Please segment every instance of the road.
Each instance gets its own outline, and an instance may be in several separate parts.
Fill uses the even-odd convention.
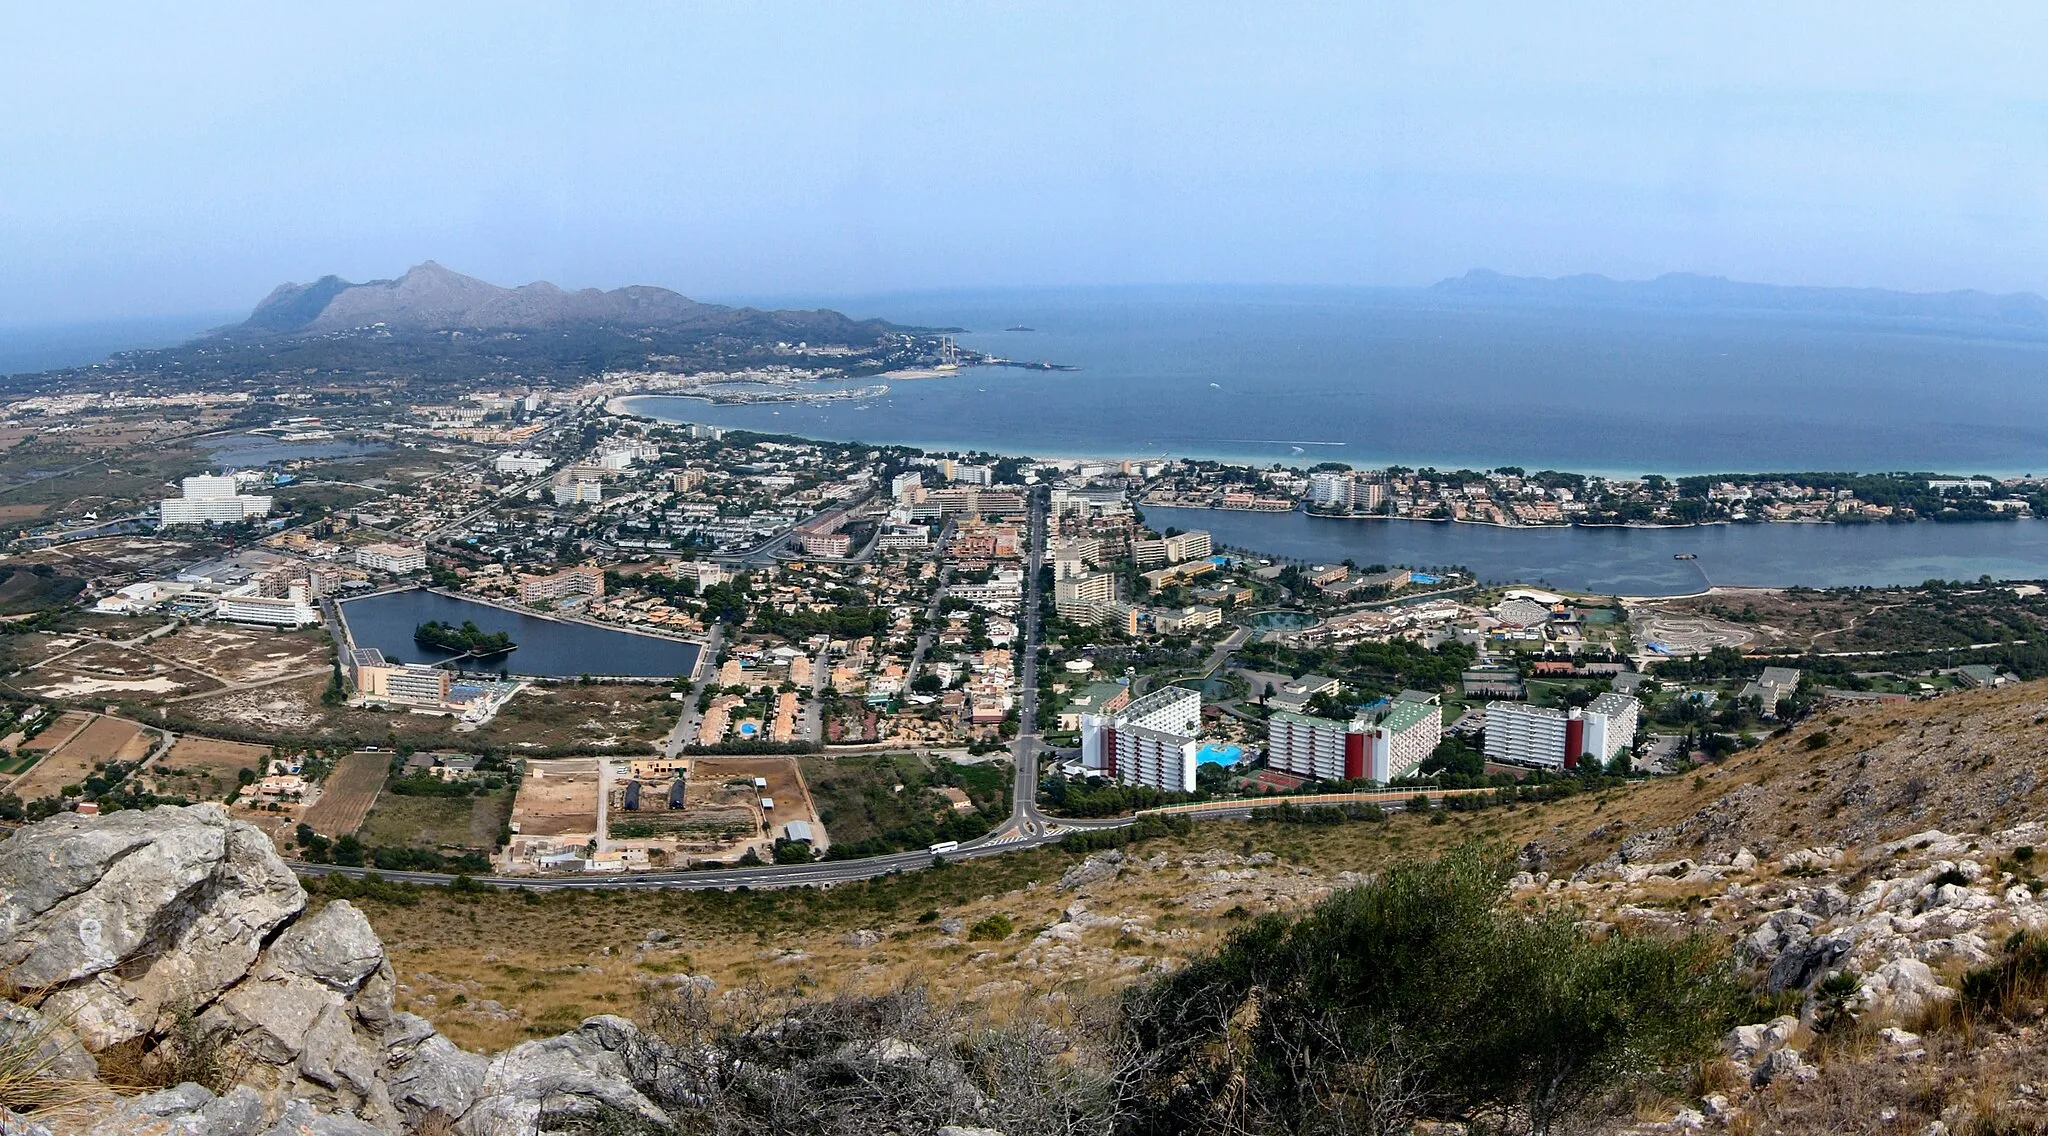
[[[923,660],[938,633],[941,608],[952,570],[945,560],[945,552],[954,529],[953,523],[949,521],[942,528],[934,549],[933,555],[942,568],[936,579],[937,586],[925,613],[925,626],[918,638],[904,674],[904,691],[910,691],[922,665]]]
[[[861,556],[843,560],[805,556],[785,555],[786,549],[797,533],[822,521],[852,517],[873,498],[873,491],[869,490],[843,504],[831,507],[799,521],[751,549],[737,553],[721,554],[713,557],[719,561],[750,566],[773,564],[779,559],[817,560],[822,563],[858,563],[872,557],[879,541],[871,541]]]
[[[477,877],[477,882],[494,887],[521,887],[539,890],[572,889],[634,889],[729,890],[741,887],[827,886],[931,867],[936,857],[925,850],[859,859],[764,867],[581,877],[547,876],[503,876]],[[1132,822],[1127,819],[1106,823],[1071,825],[1033,837],[1006,838],[993,834],[945,855],[946,860],[974,859],[1059,842],[1069,827],[1111,827]],[[444,874],[388,871],[294,862],[293,866],[301,875],[341,875],[359,878],[371,872],[386,881],[445,886],[455,877]]]
[[[1037,690],[1038,656],[1041,643],[1041,573],[1047,533],[1044,499],[1035,492],[1032,497],[1025,570],[1025,591],[1020,617],[1023,627],[1022,650],[1016,653],[1021,673],[1018,698],[1019,728],[1013,751],[1015,770],[1012,816],[992,836],[1013,835],[1035,840],[1060,827],[1040,814],[1035,801],[1038,782],[1037,761],[1040,744],[1037,722]]]
[[[681,753],[684,747],[694,741],[701,716],[697,708],[703,686],[716,684],[717,674],[716,660],[721,645],[724,628],[724,623],[713,622],[699,657],[697,687],[685,701],[676,723],[664,745],[664,756],[674,757]]]

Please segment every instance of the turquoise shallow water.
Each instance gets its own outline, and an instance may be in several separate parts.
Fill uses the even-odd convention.
[[[1197,764],[1234,765],[1242,758],[1243,752],[1240,746],[1213,743],[1209,743],[1202,746],[1197,752]]]

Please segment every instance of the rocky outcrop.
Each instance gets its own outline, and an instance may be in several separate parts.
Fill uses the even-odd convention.
[[[40,1008],[67,1023],[93,1050],[169,1028],[168,1015],[209,1003],[247,974],[268,938],[305,907],[305,892],[260,830],[228,821],[221,809],[201,806],[185,810],[115,813],[103,818],[65,816],[28,828],[0,845],[0,970],[15,989],[52,990]]]
[[[48,1075],[81,1080],[96,1075],[92,1053],[129,1040],[172,1048],[195,1036],[213,1039],[247,1062],[246,1083],[222,1097],[192,1083],[128,1101],[91,1127],[109,1133],[355,1136],[408,1131],[431,1122],[467,1136],[553,1131],[580,1118],[626,1113],[658,1127],[669,1120],[650,1094],[674,1062],[663,1046],[620,1017],[593,1018],[571,1034],[526,1043],[490,1058],[460,1050],[423,1019],[393,1009],[394,978],[382,944],[361,911],[341,900],[306,915],[307,894],[262,833],[209,805],[47,820],[0,842],[0,966],[18,1001],[0,1004],[0,1029],[29,1031],[48,1054]]]

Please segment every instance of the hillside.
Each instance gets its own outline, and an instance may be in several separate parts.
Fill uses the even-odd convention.
[[[778,325],[828,343],[870,343],[889,331],[904,330],[880,320],[855,321],[832,311],[765,311],[701,303],[664,288],[645,286],[568,291],[544,281],[509,289],[451,271],[430,259],[397,278],[354,283],[329,275],[309,284],[282,284],[258,304],[246,322],[224,331],[227,336],[248,338],[341,331],[378,325],[397,331],[476,330],[534,330],[573,324],[658,328],[755,328]]]
[[[865,375],[938,361],[936,332],[875,319],[854,319],[832,310],[770,310],[703,303],[656,286],[566,290],[544,281],[508,289],[427,261],[394,278],[357,283],[332,276],[279,286],[257,304],[248,319],[176,347],[123,353],[98,366],[8,379],[14,387],[42,389],[125,383],[137,389],[213,390],[246,388],[252,384],[299,384],[316,374],[330,393],[405,387],[421,398],[456,397],[477,382],[585,381],[609,371],[701,371],[780,366],[821,373]]]
[[[1114,850],[1045,849],[835,888],[756,893],[442,891],[321,880],[299,922],[345,898],[366,915],[390,964],[389,1014],[415,1014],[455,1045],[533,1060],[564,1032],[617,1048],[606,1013],[628,1015],[672,1044],[734,1046],[761,1062],[762,1092],[795,1092],[826,1132],[878,1124],[871,1099],[824,1091],[852,1052],[948,1037],[896,1098],[898,1131],[930,1134],[937,1114],[1002,1120],[1006,1136],[1048,1131],[1045,1110],[1073,1106],[1115,1131],[1320,1131],[1317,1110],[1248,1128],[1232,1079],[1254,1073],[1232,1057],[1235,1030],[1280,1030],[1282,974],[1230,988],[1232,967],[1251,966],[1279,932],[1363,912],[1347,890],[1462,849],[1494,848],[1512,858],[1500,911],[1562,913],[1608,957],[1698,931],[1744,993],[1732,1004],[1700,996],[1711,1046],[1636,1072],[1585,1098],[1552,1132],[2048,1132],[2048,1113],[2028,1089],[2045,1053],[2035,1027],[2048,1001],[2048,907],[2033,850],[2048,843],[2042,772],[2048,763],[2048,682],[1822,715],[1757,748],[1692,774],[1535,804],[1327,824],[1264,821],[1204,824]],[[1184,1086],[1177,1095],[1113,1105],[1063,1081],[1075,1097],[976,1103],[947,1097],[975,1086],[1058,1087],[1001,1079],[1060,1052]],[[1183,1006],[1211,1006],[1191,1028],[1223,1029],[1212,1048],[1194,1034],[1173,1043],[1179,1065],[1118,1047],[1125,1017]],[[1356,1066],[1324,1067],[1346,1108],[1382,1099]],[[754,1051],[775,1023],[805,1022],[826,1041]],[[1443,1096],[1396,1114],[1472,1117]],[[1487,1115],[1516,1132],[1537,1122],[1513,1106]],[[1259,916],[1312,912],[1309,922],[1267,924]],[[24,950],[46,930],[33,921],[16,930]],[[1468,959],[1475,982],[1497,957]],[[1549,1004],[1585,1008],[1582,993]]]

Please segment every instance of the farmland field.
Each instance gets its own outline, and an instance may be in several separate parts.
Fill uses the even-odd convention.
[[[388,792],[381,795],[357,835],[366,843],[376,847],[462,848],[488,851],[494,848],[506,808],[509,789],[497,789],[479,796],[463,797],[407,796]]]
[[[36,740],[54,737],[62,742],[26,773],[16,778],[9,790],[25,801],[58,795],[64,786],[79,783],[92,773],[96,765],[113,761],[134,762],[148,755],[152,745],[151,736],[134,723],[119,719],[97,717],[74,734],[67,721],[60,720]]]
[[[363,823],[379,795],[389,769],[389,754],[356,752],[344,757],[326,779],[319,799],[305,811],[304,822],[323,835],[337,837],[354,833]]]

